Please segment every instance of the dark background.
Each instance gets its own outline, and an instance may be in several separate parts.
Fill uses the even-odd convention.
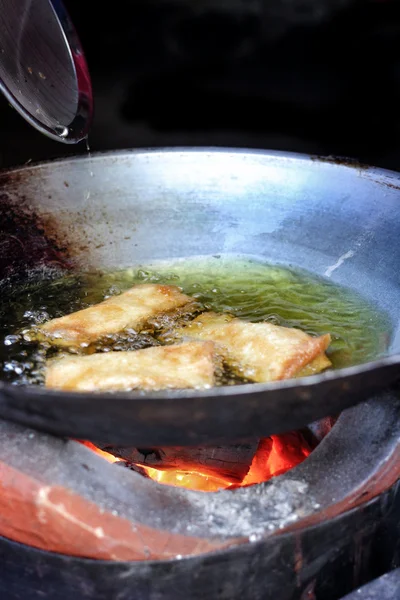
[[[372,164],[400,170],[400,1],[393,0],[121,0],[117,2],[100,3],[78,0],[65,0],[83,44],[92,76],[95,100],[95,118],[89,140],[92,151],[134,147],[191,145],[231,146],[289,150],[317,154],[347,156]],[[49,140],[31,128],[0,97],[0,166],[23,164],[29,160],[37,160],[85,152],[85,145],[68,146]]]

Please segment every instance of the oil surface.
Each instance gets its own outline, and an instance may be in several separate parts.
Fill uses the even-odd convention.
[[[71,273],[38,279],[3,292],[0,304],[0,355],[2,379],[15,384],[42,383],[44,360],[56,351],[46,345],[30,342],[29,330],[35,325],[90,306],[127,289],[136,283],[150,282],[177,285],[187,294],[196,298],[205,309],[229,313],[253,322],[266,320],[274,324],[295,327],[314,335],[331,333],[332,343],[327,353],[335,368],[367,362],[385,353],[389,343],[390,325],[387,317],[360,297],[352,292],[306,272],[281,266],[272,266],[256,260],[243,257],[217,256],[156,263],[152,265],[111,272]],[[97,351],[136,349],[160,343],[154,328],[139,335],[128,333],[108,340],[97,347]]]

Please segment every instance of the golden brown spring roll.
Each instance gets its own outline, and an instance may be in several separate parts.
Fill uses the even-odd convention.
[[[330,366],[330,362],[324,353],[330,343],[330,334],[317,337],[313,337],[297,329],[278,326],[266,322],[250,323],[228,315],[207,312],[200,315],[186,327],[176,330],[175,334],[178,339],[210,340],[216,342],[220,352],[236,373],[245,378],[257,382],[266,382],[294,377],[311,364],[311,372],[316,372]],[[304,374],[310,374],[307,370]]]
[[[312,361],[295,374],[295,378],[302,377],[313,375],[317,374],[323,371],[332,366],[331,362],[324,352],[319,355]]]
[[[99,353],[86,356],[69,356],[49,361],[46,370],[45,387],[68,391],[90,392],[99,391],[127,391],[136,389],[151,390],[194,388],[199,389],[211,388],[215,383],[215,370],[218,365],[218,359],[215,352],[215,345],[211,342],[190,342],[175,345],[152,347],[136,351]]]
[[[193,301],[190,297],[182,293],[177,287],[173,286],[154,284],[138,284],[125,292],[83,310],[49,321],[40,327],[38,333],[39,338],[50,342],[54,345],[65,347],[77,347],[90,344],[107,335],[117,334],[128,328],[138,331],[151,319],[162,313],[169,312],[184,306]]]

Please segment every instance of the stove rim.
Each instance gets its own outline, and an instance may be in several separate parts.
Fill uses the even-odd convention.
[[[92,457],[94,464],[101,464],[110,474],[114,473],[117,480],[121,477],[130,483],[130,488],[137,489],[139,481],[146,482],[153,495],[155,490],[168,501],[177,505],[180,501],[190,508],[187,515],[183,512],[185,529],[168,527],[168,515],[159,513],[156,528],[170,531],[172,535],[187,535],[187,525],[199,519],[199,514],[204,518],[203,529],[195,529],[190,535],[220,544],[211,551],[188,554],[184,558],[210,555],[250,543],[266,543],[267,540],[320,525],[373,500],[392,485],[400,476],[400,397],[391,391],[342,413],[331,431],[305,461],[287,473],[265,483],[248,488],[207,493],[158,484],[126,469],[118,469],[79,443],[71,441],[79,455]],[[246,523],[242,532],[232,530],[224,524],[229,533],[214,530],[207,520],[207,498],[217,498],[220,507],[226,506],[228,495],[237,502],[237,510],[242,510],[250,499],[256,508],[254,520]],[[290,513],[300,509],[299,519],[277,520],[274,530],[268,529],[267,522],[271,523],[271,518],[262,520],[266,508],[279,500],[279,494],[284,494],[288,482],[305,486],[307,493],[306,506],[295,507]],[[355,469],[349,446],[358,448],[363,468]],[[338,474],[338,470],[345,469],[347,473],[356,471],[357,480],[343,481],[342,473],[332,478],[332,470]],[[132,562],[160,563],[177,560],[173,557],[147,560],[127,561]],[[372,470],[370,465],[371,449],[377,449],[375,460]],[[257,527],[263,531],[255,540],[251,540],[252,532]],[[341,496],[332,497],[332,490],[337,489],[339,482],[343,484],[340,488]],[[64,554],[47,550],[41,550],[45,552],[83,559],[81,556]],[[154,526],[154,522],[143,520],[143,514],[140,521],[143,526]],[[379,435],[373,439],[365,435],[369,429]],[[355,422],[359,424],[358,436],[352,436]],[[115,563],[121,562],[85,557],[85,559]],[[209,514],[215,513],[215,503],[211,503]],[[262,502],[269,490],[269,504]],[[370,449],[370,455],[366,454],[362,449]],[[200,497],[205,501],[201,504],[197,503]],[[343,440],[347,441],[348,446],[343,445]],[[26,546],[37,550],[36,546]],[[11,422],[6,424],[15,427]]]

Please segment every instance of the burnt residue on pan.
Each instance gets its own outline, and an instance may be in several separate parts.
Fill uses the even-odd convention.
[[[52,269],[63,270],[72,268],[70,249],[60,242],[61,232],[55,219],[48,217],[44,218],[38,215],[30,204],[28,196],[12,194],[2,190],[11,189],[15,190],[20,176],[17,172],[12,174],[2,174],[0,181],[0,281],[8,280],[23,276],[30,272],[45,269]]]
[[[326,156],[312,155],[310,157],[312,161],[318,162],[329,163],[337,165],[344,166],[358,170],[367,170],[371,167],[369,165],[362,163],[355,159],[347,157],[331,156],[332,155]]]
[[[328,163],[340,166],[344,166],[355,169],[359,171],[363,171],[363,176],[369,177],[375,183],[394,190],[399,191],[400,187],[399,180],[394,178],[392,183],[389,175],[385,173],[385,177],[377,177],[376,174],[369,165],[362,163],[355,159],[346,157],[328,156],[322,156],[312,155],[310,157],[313,162],[319,162]],[[365,171],[370,171],[366,176],[364,173]]]
[[[387,180],[379,179],[374,179],[374,182],[394,190],[398,191],[400,190],[400,186],[399,183],[393,183]]]

